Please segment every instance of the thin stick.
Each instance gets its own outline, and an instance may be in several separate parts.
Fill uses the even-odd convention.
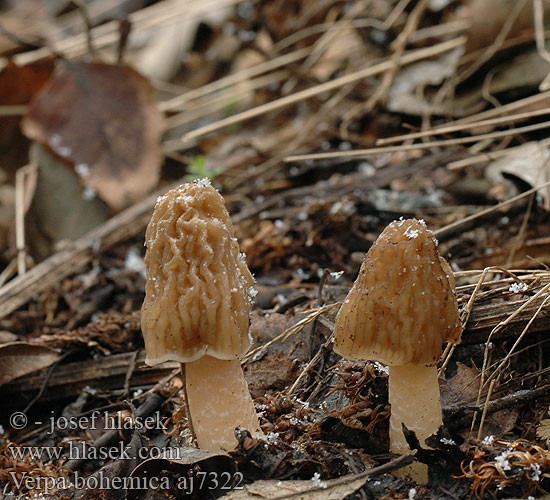
[[[466,31],[470,26],[469,21],[457,19],[459,20],[451,21],[445,23],[434,25],[419,29],[409,37],[409,43],[415,43],[430,38],[438,38],[445,35],[454,34]]]
[[[365,103],[360,103],[349,110],[343,117],[340,127],[340,135],[344,138],[351,138],[348,130],[354,118],[360,114],[365,115],[371,112],[379,102],[385,100],[395,77],[402,64],[401,61],[410,35],[415,31],[422,16],[428,5],[428,0],[419,0],[407,18],[405,26],[401,31],[398,37],[392,42],[391,46],[394,51],[391,58],[393,65],[382,75],[382,80],[374,92]]]
[[[424,131],[386,138],[381,138],[376,141],[376,146],[381,146],[397,142],[421,138],[429,136],[445,134],[475,128],[496,125],[516,120],[521,120],[538,116],[550,114],[550,109],[544,109],[536,110],[515,114],[483,120],[478,122],[472,122],[452,125],[444,127],[437,127]]]
[[[517,235],[512,242],[512,247],[506,261],[506,266],[512,265],[516,252],[525,242],[526,238],[526,232],[528,224],[536,197],[534,193],[529,198],[528,204],[522,219],[521,225]]]
[[[504,207],[512,204],[546,187],[550,186],[550,180],[538,186],[524,192],[514,197],[500,203],[492,207],[482,210],[477,213],[442,227],[434,231],[433,232],[435,236],[460,226],[466,223],[488,214],[498,210]]]
[[[229,86],[234,85],[243,81],[286,65],[290,64],[306,57],[310,51],[310,48],[305,48],[262,63],[219,79],[166,101],[159,104],[159,108],[163,111],[173,110],[179,108],[190,101],[218,91]]]
[[[317,307],[323,307],[323,288],[327,281],[330,276],[330,272],[328,269],[324,269],[323,274],[319,282],[318,292],[317,299]],[[308,359],[312,359],[313,354],[313,350],[314,334],[316,329],[317,323],[317,318],[312,322],[309,334],[309,340]]]
[[[517,152],[523,145],[520,146],[512,147],[497,151],[488,152],[484,153],[460,160],[454,161],[447,164],[446,167],[449,170],[458,170],[474,164],[486,162],[487,161],[504,157],[511,155]],[[541,147],[543,142],[547,142],[546,141],[541,141]]]
[[[549,283],[531,297],[503,321],[496,325],[490,333],[485,346],[484,358],[481,372],[479,389],[476,404],[479,405],[480,403],[482,391],[486,384],[492,377],[486,377],[486,373],[489,362],[489,351],[491,347],[492,338],[525,309],[541,295],[550,289],[550,283]],[[477,414],[475,412],[472,423],[472,429],[474,424]],[[529,323],[529,326],[532,322],[532,319]]]
[[[381,154],[391,152],[425,149],[478,142],[482,140],[509,136],[543,129],[550,128],[550,121],[540,123],[508,130],[500,131],[468,137],[437,141],[433,141],[419,144],[406,144],[395,146],[362,149],[344,152],[340,151],[301,155],[289,156],[284,159],[285,162],[339,158],[359,157],[374,154]]]
[[[215,9],[221,9],[236,4],[240,0],[192,0],[185,2],[170,0],[165,0],[128,15],[129,19],[137,31],[178,22],[185,16],[185,20],[195,19]],[[87,39],[85,34],[79,34],[64,39],[54,44],[54,47],[45,47],[35,50],[18,54],[10,58],[14,63],[21,66],[49,57],[53,51],[71,57],[77,57],[86,53],[87,47]],[[98,49],[118,42],[120,38],[118,21],[110,21],[92,29],[91,33],[94,37],[94,45]],[[0,58],[0,68],[4,67],[8,62],[7,58]]]
[[[349,10],[343,14],[342,18],[332,23],[328,30],[317,40],[312,48],[311,52],[302,64],[300,69],[303,74],[307,74],[319,59],[325,53],[329,46],[333,43],[337,33],[338,28],[344,26],[359,15],[363,13],[369,0],[360,0],[351,4]],[[291,91],[296,81],[295,77],[291,83],[287,82],[285,85],[285,89],[287,93]]]
[[[27,105],[0,105],[0,116],[21,116],[27,113],[29,106]]]
[[[340,306],[343,302],[339,301],[319,308],[313,309],[308,316],[299,321],[294,325],[284,331],[276,337],[265,344],[247,353],[243,359],[243,363],[266,351],[270,346],[280,341],[286,340],[301,331],[305,325],[310,323],[316,319],[317,317],[325,312]]]
[[[438,371],[438,378],[441,378],[443,376],[450,361],[458,344],[454,343],[448,343],[441,357],[442,360],[443,358],[443,362],[441,366]]]
[[[456,124],[469,123],[486,119],[497,116],[502,116],[506,113],[515,110],[527,108],[544,103],[546,101],[550,98],[550,91],[546,91],[532,96],[505,104],[498,108],[494,108],[450,122],[441,126],[450,126]],[[549,102],[546,102],[546,108]],[[436,130],[438,127],[434,127]]]
[[[494,40],[494,41],[488,48],[484,49],[480,56],[475,57],[471,65],[440,88],[433,103],[441,103],[448,93],[460,83],[464,81],[476,72],[479,68],[493,57],[502,47],[511,28],[527,2],[527,0],[518,0],[513,7],[511,11]]]
[[[42,396],[46,390],[48,386],[50,380],[53,374],[56,369],[63,361],[77,352],[78,352],[78,348],[74,348],[68,351],[67,351],[60,356],[49,368],[43,380],[39,391],[31,401],[27,404],[22,413],[26,414]]]
[[[288,395],[293,394],[300,386],[304,378],[311,370],[320,360],[323,354],[331,344],[334,340],[334,336],[335,335],[331,334],[325,343],[321,345],[319,349],[304,368],[288,391]]]
[[[85,30],[87,45],[88,52],[91,58],[95,60],[96,53],[93,42],[92,33],[93,26],[87,9],[85,5],[79,0],[71,0],[70,4],[71,3],[77,8],[81,15],[85,24]]]
[[[463,331],[465,330],[471,314],[475,300],[478,295],[480,289],[485,282],[486,275],[490,272],[500,272],[511,275],[516,281],[523,282],[523,281],[510,271],[499,267],[492,267],[484,269],[466,305],[462,311],[461,320]],[[444,373],[447,366],[456,348],[457,344],[448,344],[441,358],[443,361],[442,365],[438,373],[438,377],[441,377]]]
[[[313,87],[256,107],[208,125],[199,128],[182,136],[183,143],[188,143],[202,136],[229,126],[296,103],[343,86],[383,72],[393,67],[393,61],[388,60],[375,65],[349,74]],[[414,51],[404,55],[402,59],[402,64],[409,64],[428,57],[446,52],[463,45],[466,40],[464,36],[427,48]]]
[[[383,25],[384,31],[388,31],[394,24],[410,2],[410,0],[400,0],[396,6],[384,21]]]
[[[517,347],[527,332],[529,328],[538,315],[544,307],[549,299],[550,299],[550,295],[547,295],[543,300],[540,305],[534,313],[512,346],[509,351],[500,363],[494,370],[485,382],[485,384],[496,377],[503,368],[506,363],[507,363]],[[536,294],[540,295],[541,293],[550,289],[550,284],[548,284]]]
[[[16,171],[15,200],[15,221],[17,257],[17,267],[18,275],[20,276],[26,273],[25,231],[25,185],[26,167],[22,167]]]
[[[487,414],[489,406],[490,399],[497,379],[493,379],[495,380],[492,380],[488,391],[485,403],[483,407],[482,415],[481,416],[480,423],[477,436],[477,440],[480,441],[483,428]],[[476,405],[479,406],[479,403]]]
[[[4,270],[0,273],[0,288],[16,273],[17,269],[17,258],[12,260],[11,260]]]
[[[287,37],[279,41],[272,47],[271,51],[277,53],[303,39],[313,35],[325,32],[329,29],[341,31],[344,30],[348,30],[351,28],[364,28],[371,27],[383,30],[383,24],[381,21],[374,19],[348,19],[336,25],[332,22],[326,22],[306,27],[297,32],[293,33]]]
[[[167,121],[166,128],[168,130],[190,123],[207,115],[227,108],[228,104],[239,100],[245,94],[261,88],[266,87],[272,83],[277,82],[288,78],[289,72],[285,70],[281,70],[248,81],[246,85],[242,88],[237,87],[229,89],[226,93],[221,91],[215,95],[208,95],[203,99],[194,101],[190,108],[170,117]]]

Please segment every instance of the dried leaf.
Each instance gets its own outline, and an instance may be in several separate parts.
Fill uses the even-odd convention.
[[[471,402],[477,399],[480,381],[480,372],[477,368],[468,366],[458,362],[456,375],[450,379],[442,381],[441,390],[441,398],[443,406],[452,405],[460,405],[464,402]],[[519,408],[501,410],[491,414],[488,414],[483,427],[483,434],[487,435],[502,436],[513,428],[519,415]],[[464,436],[468,435],[469,430],[462,433]],[[482,404],[486,400],[482,398]]]
[[[59,359],[59,354],[54,350],[43,346],[30,344],[23,342],[16,342],[0,345],[0,385],[5,384],[21,376],[40,370],[49,366]]]
[[[494,183],[510,183],[511,188],[515,187],[510,182],[510,175],[526,183],[532,187],[537,187],[547,182],[550,178],[550,169],[548,163],[548,158],[550,154],[548,144],[541,142],[529,142],[515,149],[508,155],[492,162],[486,169],[486,177]],[[540,191],[544,206],[546,210],[550,210],[550,187]],[[514,195],[518,193],[517,192],[507,193]]]
[[[480,95],[484,92],[495,95],[515,89],[521,89],[538,86],[550,72],[550,65],[547,60],[542,59],[537,50],[533,49],[520,54],[517,56],[506,61],[494,68],[491,80],[485,83],[485,89],[479,88]]]
[[[441,384],[441,401],[443,406],[449,406],[459,404],[463,401],[475,400],[478,394],[480,378],[478,369],[474,367],[470,367],[460,362],[457,362],[457,372],[451,379],[442,379]]]
[[[390,111],[423,116],[426,112],[433,113],[443,113],[447,110],[441,106],[435,107],[424,99],[418,89],[431,85],[438,85],[446,78],[450,77],[455,71],[459,60],[463,53],[463,48],[459,48],[442,56],[436,60],[421,61],[411,65],[401,70],[396,76],[391,87],[388,102],[388,108]]]
[[[347,58],[351,60],[355,59],[364,49],[364,45],[356,30],[351,28],[344,28],[333,33],[323,53],[311,68],[310,73],[321,81],[326,81],[345,63]]]
[[[533,30],[533,0],[474,0],[469,7],[471,24],[468,34],[467,53],[477,50],[487,50],[498,38],[500,33],[506,31],[506,39],[518,36],[523,33],[529,34],[528,32]],[[543,0],[544,19],[548,22],[548,15],[550,11],[550,0]]]
[[[164,119],[155,104],[152,87],[147,80],[131,68],[100,63],[65,63],[57,68],[52,78],[32,102],[29,110],[22,123],[23,133],[52,149],[57,155],[73,164],[84,185],[97,191],[100,197],[113,209],[119,210],[138,200],[152,189],[158,180],[161,162],[161,152],[159,142]]]
[[[5,330],[0,330],[0,344],[5,344],[9,343],[16,342],[18,338],[17,335]]]
[[[295,500],[340,500],[358,491],[367,481],[368,477],[348,476],[350,477],[323,481],[314,477],[312,480],[295,480],[287,481],[267,480],[257,481],[244,487],[244,489],[239,490],[235,490],[221,498],[228,500],[251,500],[266,499],[271,500],[291,498]]]
[[[550,419],[542,419],[536,431],[537,436],[541,439],[547,440],[550,439]]]
[[[53,70],[53,59],[46,59],[24,66],[18,66],[9,62],[0,72],[0,106],[18,106],[28,104],[32,98],[42,87],[50,77]],[[15,169],[25,164],[28,156],[28,141],[20,131],[21,115],[2,116],[0,123],[0,163],[9,175],[9,180],[13,182]]]
[[[32,250],[35,257],[42,259],[50,255],[54,250],[56,243],[62,240],[75,240],[107,220],[110,215],[110,211],[103,202],[94,195],[88,195],[89,190],[83,189],[75,172],[61,160],[37,143],[32,143],[30,154],[32,161],[38,165],[38,179],[28,219],[29,229],[28,243]]]

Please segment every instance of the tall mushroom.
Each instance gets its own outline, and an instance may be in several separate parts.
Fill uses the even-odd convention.
[[[199,447],[214,452],[233,450],[238,445],[234,433],[236,428],[247,428],[254,436],[261,433],[256,413],[239,360],[251,344],[249,332],[249,315],[253,278],[239,249],[231,221],[222,197],[209,183],[203,181],[179,186],[158,199],[146,233],[147,249],[145,259],[147,273],[146,294],[141,313],[141,320],[148,365],[155,365],[170,360],[184,363],[187,401],[193,430]]]
[[[388,225],[367,253],[357,278],[337,315],[335,326],[335,351],[346,358],[376,360],[389,366],[389,398],[391,406],[390,429],[390,451],[397,453],[411,452],[402,430],[402,424],[415,433],[421,444],[425,446],[425,439],[436,433],[442,423],[442,417],[437,372],[437,362],[444,342],[459,342],[461,329],[453,275],[449,265],[438,253],[435,239],[422,220],[397,220]],[[427,466],[415,462],[405,471],[420,483],[427,483]]]

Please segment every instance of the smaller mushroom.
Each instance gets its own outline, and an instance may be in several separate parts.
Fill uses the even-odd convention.
[[[367,253],[357,278],[336,317],[334,350],[345,358],[374,360],[389,365],[389,398],[391,406],[390,429],[390,450],[395,453],[409,453],[410,449],[403,433],[402,424],[415,433],[421,445],[427,447],[426,439],[437,432],[442,423],[442,416],[437,371],[437,362],[444,342],[459,342],[462,330],[455,291],[454,277],[450,266],[438,253],[435,239],[422,220],[396,220],[388,225]],[[425,484],[428,480],[428,472],[425,464],[415,463],[404,470],[417,482]]]
[[[215,452],[234,450],[237,445],[235,428],[245,428],[257,437],[261,434],[259,423],[241,366],[240,359],[250,346],[252,340],[249,334],[249,317],[253,278],[239,249],[230,218],[221,195],[209,184],[201,182],[196,184],[183,184],[158,199],[146,233],[147,249],[145,259],[147,273],[146,294],[141,313],[142,328],[147,356],[146,363],[151,366],[170,360],[184,364],[186,394],[190,420],[199,448]]]

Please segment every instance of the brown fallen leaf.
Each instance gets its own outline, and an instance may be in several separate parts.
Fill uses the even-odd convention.
[[[42,87],[50,77],[54,66],[53,59],[46,59],[24,66],[19,66],[9,62],[0,72],[0,106],[23,106],[29,103],[32,98]],[[16,169],[27,162],[28,154],[28,139],[23,136],[20,129],[21,114],[17,114],[17,108],[12,108],[15,114],[2,116],[0,123],[0,164],[8,176],[7,180],[13,184]]]
[[[18,377],[40,370],[49,366],[58,360],[60,356],[56,351],[45,346],[35,345],[23,342],[16,342],[0,345],[0,386]]]
[[[95,191],[113,209],[118,211],[138,200],[151,190],[158,180],[162,158],[159,142],[163,127],[163,117],[156,105],[151,85],[146,79],[130,67],[96,63],[70,63],[60,64],[52,77],[32,102],[22,124],[23,131],[29,137],[45,145],[74,167],[84,186]]]
[[[533,0],[474,0],[469,6],[471,25],[468,33],[467,54],[476,50],[485,50],[501,36],[507,39],[519,36],[533,31]],[[544,19],[547,23],[550,10],[550,0],[543,0]]]
[[[442,379],[440,388],[442,405],[457,405],[464,401],[475,401],[478,393],[480,379],[479,370],[474,367],[470,367],[460,362],[457,362],[457,373],[450,379]]]
[[[9,343],[16,342],[18,338],[17,335],[5,330],[0,330],[0,344],[5,344]]]
[[[477,368],[468,366],[459,362],[457,364],[457,372],[455,376],[442,382],[441,389],[441,398],[443,405],[453,405],[470,404],[476,402],[480,381],[480,372]],[[501,436],[512,429],[516,422],[520,412],[519,408],[513,408],[509,409],[504,409],[487,415],[483,429],[483,436]],[[459,433],[464,437],[468,437],[469,430]],[[485,398],[483,398],[481,403],[485,403]]]
[[[238,500],[267,499],[271,500],[287,498],[291,498],[297,500],[338,500],[347,497],[362,488],[367,481],[368,477],[354,476],[350,476],[347,481],[343,481],[344,478],[332,480],[323,481],[316,477],[311,480],[289,480],[285,481],[271,480],[261,480],[245,486],[244,489],[234,490],[221,498],[229,500]]]

